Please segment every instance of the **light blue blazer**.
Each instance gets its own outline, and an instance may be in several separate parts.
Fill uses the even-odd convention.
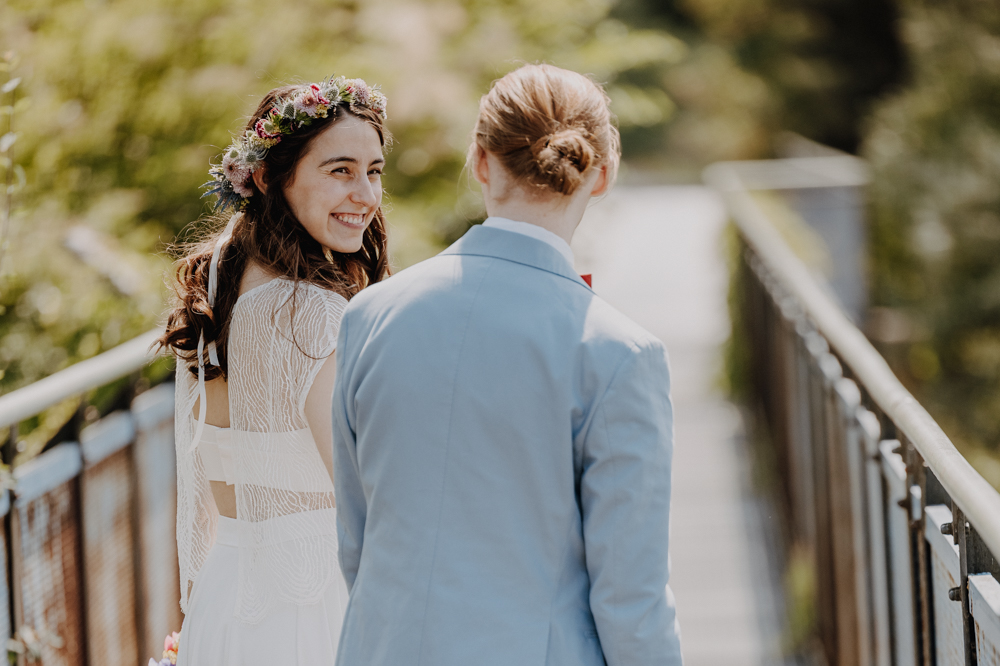
[[[478,225],[445,252],[362,291],[347,307],[339,333],[334,407],[334,465],[341,567],[351,592],[336,663],[340,666],[644,666],[681,664],[678,626],[667,574],[672,444],[672,413],[666,352],[659,341],[597,297],[556,250],[538,239]]]

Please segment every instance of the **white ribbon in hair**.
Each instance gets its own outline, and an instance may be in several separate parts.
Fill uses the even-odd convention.
[[[225,229],[216,241],[210,262],[207,295],[208,305],[214,309],[218,285],[218,264],[223,246],[230,240],[235,224],[243,213],[235,213],[230,218]],[[204,331],[200,335],[197,350],[198,370],[199,413],[197,427],[191,447],[193,451],[201,441],[206,420],[207,406],[207,395],[205,385],[205,375],[204,356],[205,348]],[[220,366],[215,340],[208,342],[209,361],[212,365]]]

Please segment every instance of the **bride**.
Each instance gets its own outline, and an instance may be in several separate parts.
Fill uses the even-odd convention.
[[[240,135],[211,170],[210,193],[218,195],[217,211],[233,210],[228,220],[215,216],[218,231],[179,260],[175,302],[161,343],[176,355],[176,443],[178,474],[177,534],[182,608],[185,614],[177,666],[316,664],[334,662],[348,595],[339,567],[332,471],[332,421],[330,408],[335,369],[333,358],[341,315],[353,294],[388,275],[384,217],[381,211],[385,97],[362,80],[339,77],[313,84],[279,87],[266,95]]]

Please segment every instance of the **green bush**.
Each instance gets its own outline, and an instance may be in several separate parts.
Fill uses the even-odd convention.
[[[978,468],[1000,488],[1000,466],[995,457],[1000,450],[1000,5],[966,0],[948,4],[903,0],[902,34],[912,63],[912,83],[879,106],[868,124],[863,153],[872,163],[875,176],[871,190],[873,302],[903,316],[903,334],[883,345],[899,372]]]

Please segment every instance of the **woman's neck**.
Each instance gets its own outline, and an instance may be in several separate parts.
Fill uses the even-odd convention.
[[[487,215],[534,224],[555,234],[569,243],[584,214],[592,196],[603,194],[607,188],[607,169],[602,167],[593,170],[571,195],[561,195],[542,191],[522,184],[513,178],[495,155],[478,148],[474,174],[481,185]]]
[[[567,201],[539,200],[535,198],[527,198],[515,194],[507,197],[501,202],[487,200],[486,205],[488,215],[536,225],[555,234],[570,244],[573,236],[581,220],[586,207],[587,200],[582,201],[583,206],[573,206],[574,200]]]

